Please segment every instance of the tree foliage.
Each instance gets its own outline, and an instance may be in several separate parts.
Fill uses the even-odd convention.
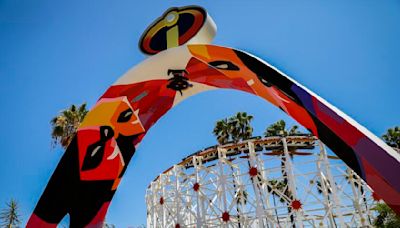
[[[383,140],[390,146],[395,148],[400,149],[400,126],[397,126],[393,128],[389,128],[385,134],[383,135],[382,136]]]
[[[88,112],[86,108],[86,103],[84,103],[79,106],[72,105],[67,109],[61,111],[58,116],[55,117],[51,120],[52,130],[51,136],[53,140],[53,145],[60,144],[65,149],[70,143],[75,135],[78,128],[81,123]]]
[[[20,216],[18,212],[18,205],[16,201],[12,199],[8,202],[6,204],[6,208],[3,209],[0,213],[1,227],[9,228],[16,227],[21,223],[20,218]]]
[[[224,144],[228,142],[231,136],[231,126],[227,119],[226,118],[218,121],[217,121],[213,130],[213,134],[217,137],[217,140],[219,144]]]
[[[386,204],[382,202],[382,203],[377,204],[375,208],[374,208],[378,213],[378,214],[374,221],[374,226],[375,226],[379,228],[396,228],[400,227],[400,216],[399,216]],[[383,135],[382,134],[382,138],[389,146],[393,147],[399,151],[400,147],[400,127],[398,126],[397,126],[393,128],[389,128],[386,133]]]
[[[279,136],[283,137],[296,135],[302,133],[297,129],[300,128],[296,125],[294,125],[289,129],[286,128],[286,123],[284,120],[280,120],[268,126],[264,133],[264,136],[268,137],[271,136]]]
[[[378,215],[373,222],[375,227],[382,228],[396,228],[400,227],[400,218],[387,204],[383,203],[379,203],[374,209],[378,212]]]
[[[253,120],[253,116],[249,115],[245,112],[238,112],[237,114],[229,119],[230,124],[232,125],[231,132],[232,141],[237,142],[241,140],[245,140],[248,139],[252,137],[253,129],[251,125],[251,121]]]
[[[217,137],[218,144],[224,144],[230,141],[238,142],[252,137],[253,129],[251,123],[253,116],[249,115],[245,112],[238,112],[233,116],[229,118],[222,119],[217,121],[213,130],[213,134]]]

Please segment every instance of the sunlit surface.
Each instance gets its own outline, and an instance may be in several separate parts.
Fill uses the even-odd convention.
[[[159,176],[149,185],[146,196],[147,208],[147,227],[308,227],[357,227],[370,226],[376,214],[372,209],[378,200],[367,184],[335,156],[327,153],[324,146],[313,136],[300,136],[256,138],[237,144],[226,144],[220,147],[214,146],[195,153],[169,169]]]

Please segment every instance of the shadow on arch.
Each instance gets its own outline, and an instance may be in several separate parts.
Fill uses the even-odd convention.
[[[104,94],[83,121],[74,139],[69,146],[54,172],[27,225],[29,227],[55,227],[68,212],[70,216],[70,226],[75,227],[101,227],[109,205],[136,147],[151,127],[170,109],[186,98],[203,91],[219,88],[235,89],[250,93],[263,98],[282,110],[315,135],[371,186],[375,193],[384,199],[396,212],[400,214],[400,179],[396,177],[400,171],[400,155],[374,135],[336,108],[304,87],[261,60],[247,53],[230,48],[211,45],[189,45],[168,49],[150,57],[130,70],[113,84]]]

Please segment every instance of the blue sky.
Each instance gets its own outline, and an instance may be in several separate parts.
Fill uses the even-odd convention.
[[[169,7],[197,4],[206,8],[217,24],[219,28],[214,43],[246,50],[266,60],[334,105],[379,136],[388,128],[400,124],[399,88],[400,32],[400,3],[396,1],[278,1],[235,1],[231,0],[209,1],[116,1],[44,1],[0,0],[0,100],[2,127],[0,134],[1,162],[0,169],[0,206],[13,197],[19,201],[25,224],[63,152],[50,146],[50,119],[62,109],[86,101],[91,107],[100,95],[122,74],[145,58],[137,47],[138,39],[146,27]],[[165,115],[149,132],[137,151],[110,207],[107,219],[118,227],[127,227],[145,223],[146,211],[144,200],[145,189],[157,174],[180,160],[184,156],[216,142],[211,133],[215,121],[240,111],[246,111],[254,115],[255,134],[261,134],[267,125],[281,118],[293,123],[285,114],[259,98],[239,92],[220,90],[198,95],[182,103]]]

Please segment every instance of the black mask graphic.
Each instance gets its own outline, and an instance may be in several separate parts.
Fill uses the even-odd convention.
[[[105,148],[105,146],[106,142],[114,136],[114,132],[112,128],[109,126],[101,126],[100,129],[100,140],[88,146],[82,167],[82,171],[84,171],[94,169],[98,167],[101,163],[103,159]]]

